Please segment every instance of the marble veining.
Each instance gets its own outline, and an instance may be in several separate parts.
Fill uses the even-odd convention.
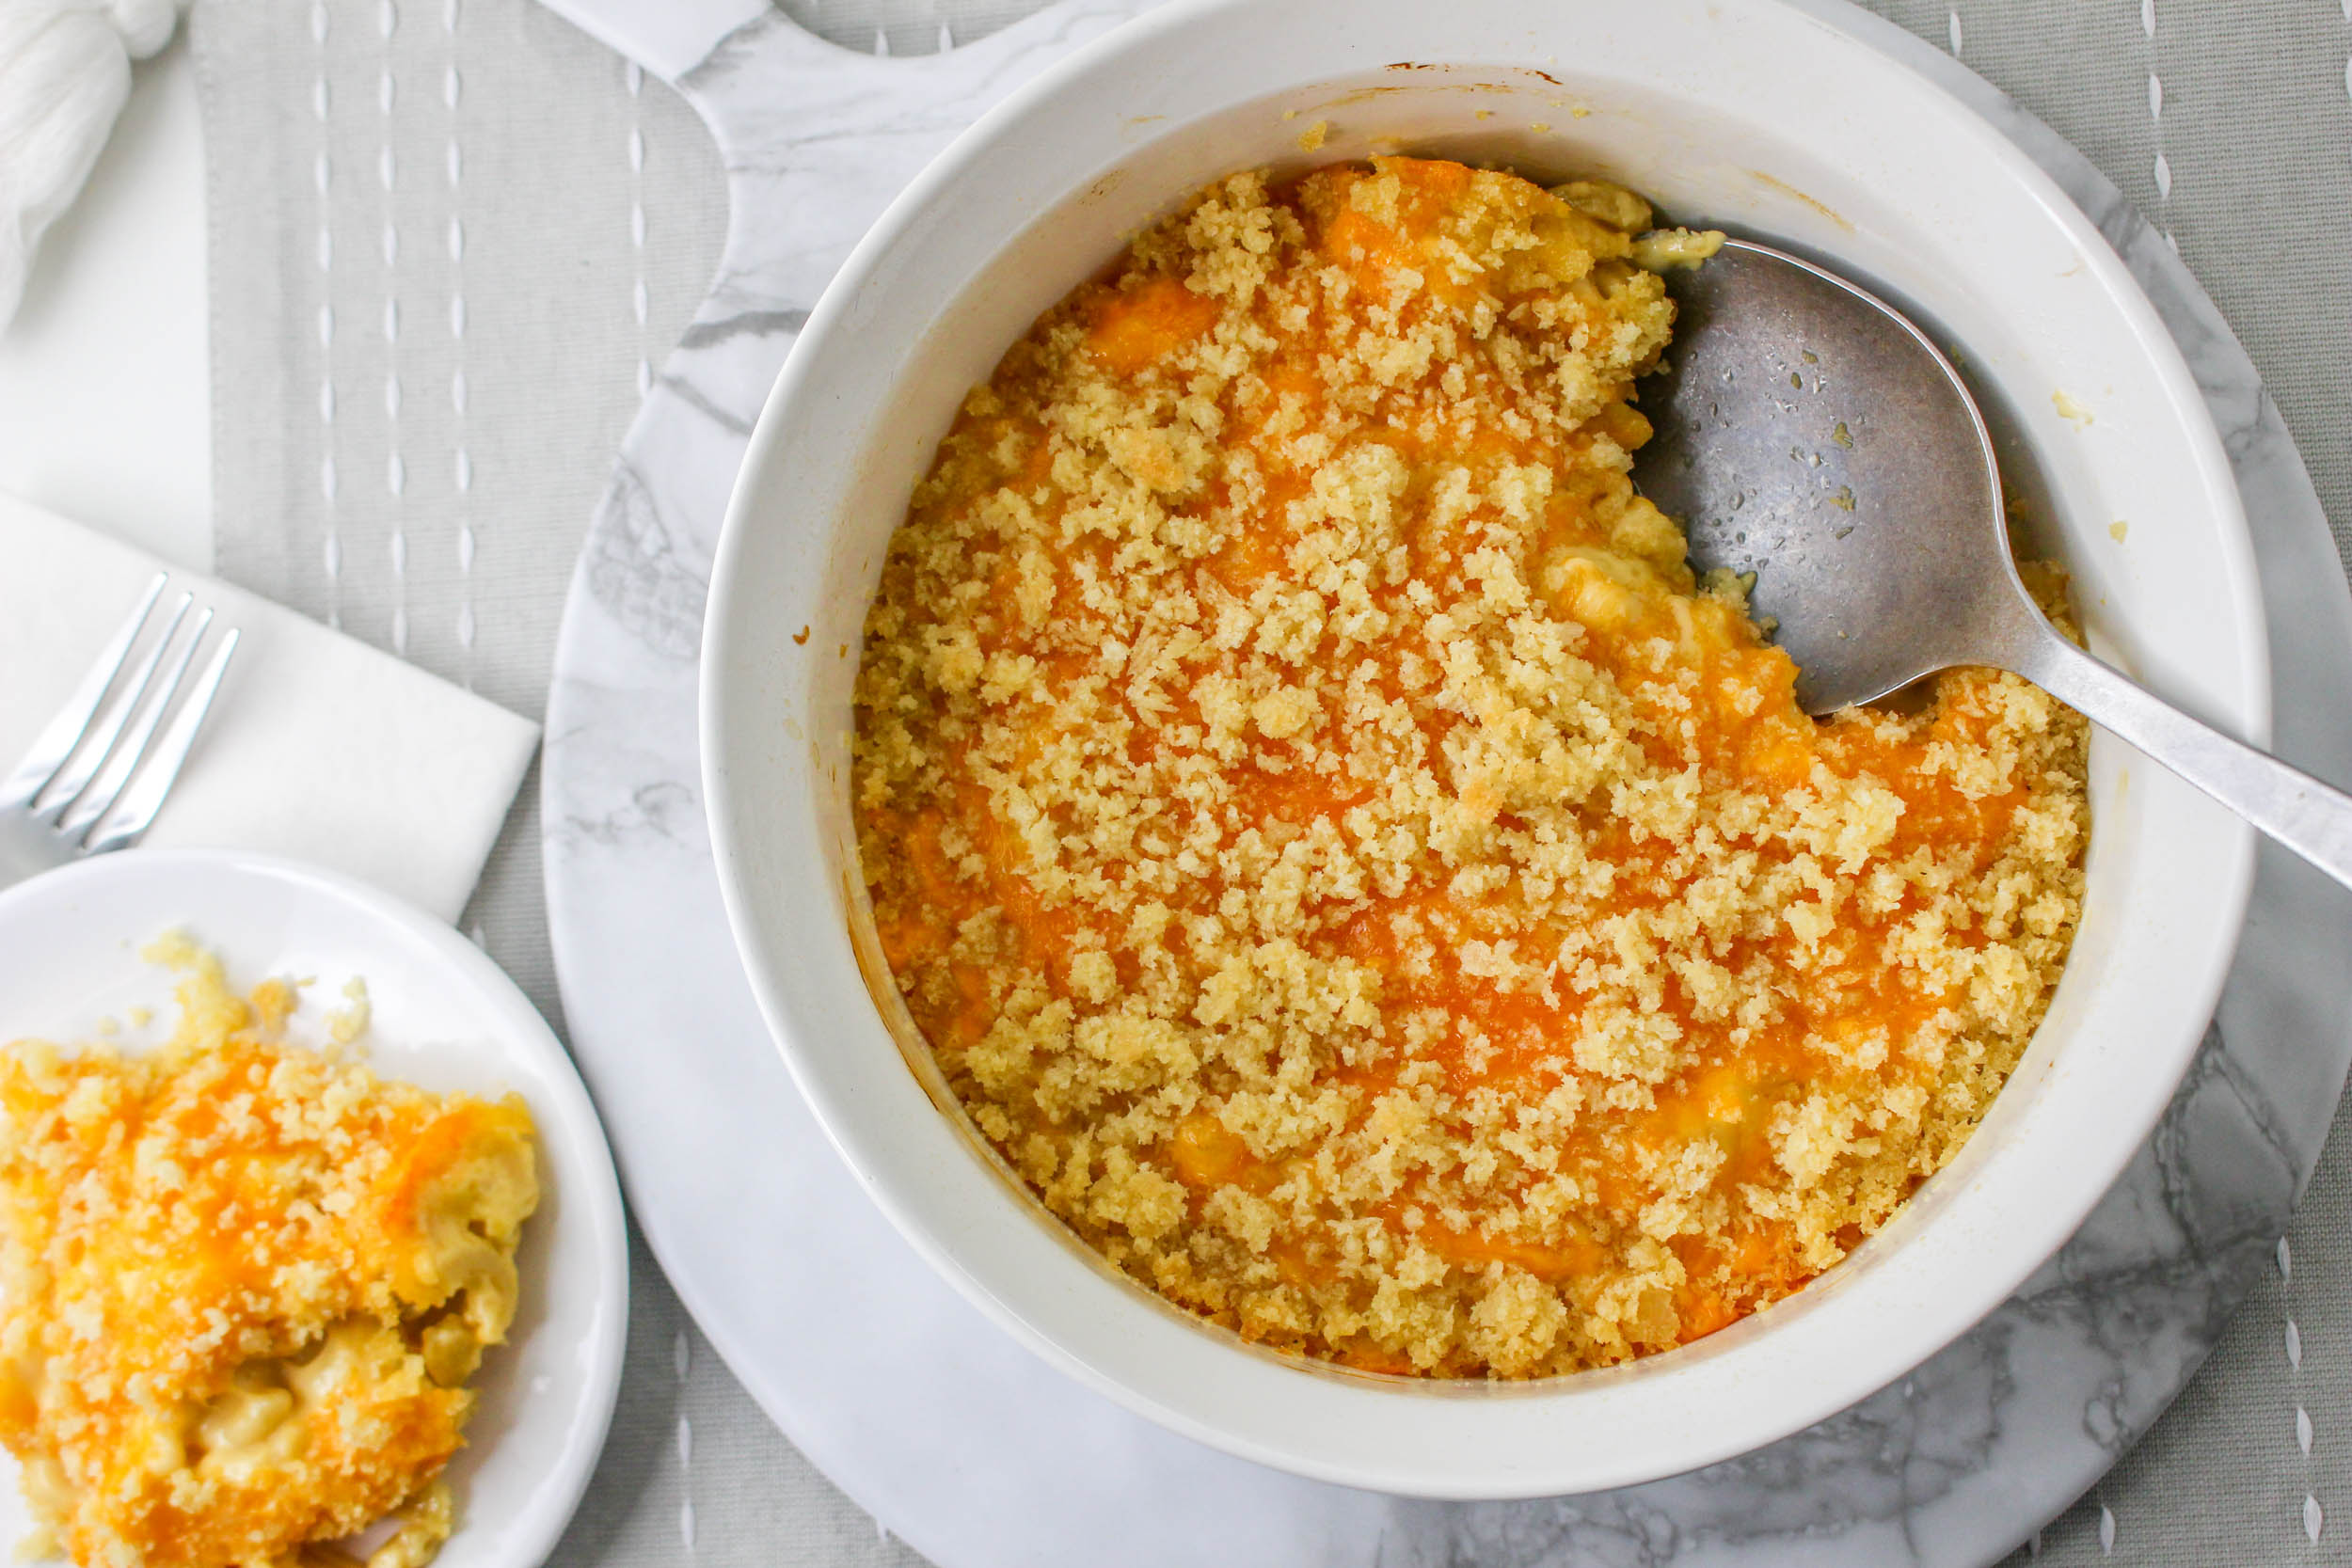
[[[1147,5],[1147,0],[1073,0],[943,55],[883,60],[834,49],[765,8],[549,1],[676,85],[708,122],[728,172],[732,225],[714,290],[654,381],[594,521],[563,627],[549,705],[544,788],[549,913],[575,1051],[605,1115],[640,1223],[690,1309],[786,1433],[891,1531],[942,1562],[1465,1565],[1977,1565],[1995,1560],[2094,1482],[2186,1383],[2259,1274],[2313,1166],[2352,1053],[2352,974],[2339,958],[2352,934],[2352,900],[2286,856],[2265,850],[2246,943],[2201,1053],[2157,1131],[2074,1240],[1993,1316],[1896,1386],[1784,1442],[1692,1474],[1607,1495],[1469,1506],[1387,1498],[1296,1480],[1200,1449],[1082,1391],[1009,1342],[914,1257],[834,1155],[781,1068],[739,974],[709,862],[696,758],[694,663],[707,571],[731,483],[768,387],[823,286],[885,203],[951,136],[1018,83]],[[1837,0],[1805,3],[1966,99],[2055,176],[2127,261],[2182,346],[2219,425],[2251,517],[2272,633],[2279,750],[2319,772],[2352,777],[2352,741],[2321,698],[2352,686],[2352,613],[2324,517],[2283,425],[2239,345],[2169,245],[2077,152],[1947,55]],[[1055,1507],[1006,1496],[967,1462],[976,1445],[992,1454],[988,1473],[1054,1477]]]

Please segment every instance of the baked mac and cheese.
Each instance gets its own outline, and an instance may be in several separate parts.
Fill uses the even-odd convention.
[[[48,1536],[35,1550],[63,1550],[84,1568],[205,1568],[288,1564],[395,1514],[400,1527],[370,1558],[371,1568],[418,1568],[452,1530],[453,1502],[438,1475],[456,1449],[474,1397],[466,1386],[486,1347],[501,1342],[517,1303],[515,1246],[538,1196],[532,1122],[520,1100],[431,1094],[282,1038],[296,990],[278,979],[235,995],[215,958],[177,942],[154,951],[185,968],[177,1032],[161,1049],[138,1055],[20,1040],[0,1057],[0,1437],[22,1465],[26,1496]],[[357,996],[334,1033],[349,1035],[365,1018]]]
[[[2087,825],[2083,722],[2026,681],[1982,669],[1948,672],[1920,712],[1801,713],[1788,657],[1761,639],[1736,583],[1694,581],[1678,528],[1634,491],[1628,469],[1649,431],[1632,393],[1668,347],[1674,309],[1653,270],[1705,256],[1706,236],[1656,234],[1640,198],[1592,181],[1555,190],[1445,162],[1387,159],[1318,170],[1286,187],[1237,174],[1136,240],[1120,266],[1046,314],[964,404],[888,553],[857,679],[853,803],[878,936],[908,1009],[977,1127],[1051,1210],[1128,1275],[1260,1342],[1392,1372],[1523,1377],[1613,1363],[1701,1337],[1790,1292],[1844,1257],[1961,1147],[2028,1043],[2075,928]]]

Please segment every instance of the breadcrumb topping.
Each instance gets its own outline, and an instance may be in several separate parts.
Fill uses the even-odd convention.
[[[1800,1288],[1874,1231],[1970,1134],[2031,1038],[2073,939],[2088,825],[2083,721],[2026,681],[1982,669],[1947,672],[1919,712],[1801,713],[1788,656],[1763,642],[1734,583],[1694,580],[1678,527],[1633,491],[1628,470],[1650,428],[1629,399],[1669,342],[1673,309],[1652,267],[1702,261],[1709,236],[1657,233],[1638,196],[1595,181],[1557,189],[1446,163],[1391,159],[1324,168],[1280,189],[1248,172],[1216,184],[1037,324],[966,402],[894,541],[867,623],[856,696],[853,808],[879,936],[906,1005],[977,1126],[1052,1211],[1130,1276],[1259,1342],[1373,1369],[1446,1376],[1535,1377],[1618,1362],[1704,1336]]]
[[[296,989],[275,978],[237,996],[214,956],[169,938],[148,955],[183,969],[178,1030],[167,1045],[144,1055],[19,1040],[0,1054],[0,1437],[23,1465],[26,1498],[45,1529],[34,1551],[66,1551],[82,1568],[205,1568],[310,1563],[317,1547],[397,1515],[401,1528],[370,1557],[371,1568],[419,1568],[451,1532],[454,1505],[440,1477],[475,1399],[466,1386],[485,1346],[502,1342],[517,1299],[514,1248],[538,1196],[531,1117],[520,1100],[435,1095],[282,1039]],[[364,1027],[364,989],[334,1021],[339,1043]]]

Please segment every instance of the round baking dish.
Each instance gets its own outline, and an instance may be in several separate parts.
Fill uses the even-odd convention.
[[[2159,691],[2258,742],[2268,731],[2265,641],[2250,551],[2223,451],[2175,348],[2111,251],[2043,174],[1953,98],[1786,0],[1176,0],[1025,87],[961,139],[892,206],[813,312],[755,431],[714,564],[702,668],[702,744],[710,824],[727,910],[754,990],[795,1078],[867,1190],[928,1259],[1038,1354],[1135,1410],[1232,1452],[1322,1479],[1409,1495],[1476,1498],[1568,1493],[1635,1483],[1740,1453],[1820,1419],[1908,1371],[2000,1302],[2069,1235],[2152,1127],[2196,1048],[2235,943],[2253,863],[2249,830],[2104,735],[2094,741],[2089,895],[2072,962],[2029,1053],[1969,1147],[1878,1236],[1794,1298],[1692,1345],[1620,1369],[1527,1385],[1473,1385],[1375,1377],[1277,1356],[1184,1315],[1102,1265],[1019,1187],[970,1129],[914,1035],[873,942],[848,812],[850,696],[862,625],[887,541],[960,399],[1031,321],[1199,184],[1239,166],[1300,167],[1393,149],[1505,166],[1543,180],[1594,172],[1643,190],[1676,219],[1722,225],[1808,251],[1910,303],[1956,352],[2003,428],[2006,472],[2038,521],[2035,546],[2067,562],[2094,645]]]

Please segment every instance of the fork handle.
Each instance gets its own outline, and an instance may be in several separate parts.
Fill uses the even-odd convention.
[[[2352,889],[2352,798],[2306,773],[2188,716],[2051,630],[2019,657],[2003,662],[2248,820],[2261,832]]]

